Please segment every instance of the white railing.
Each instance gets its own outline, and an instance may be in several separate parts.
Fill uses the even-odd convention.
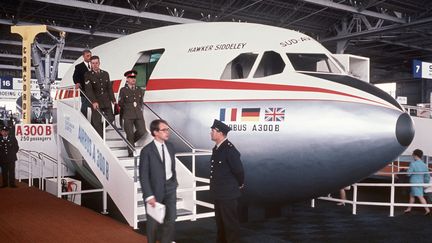
[[[42,152],[37,152],[20,149],[17,155],[18,156],[17,165],[17,178],[20,183],[24,177],[29,180],[28,185],[29,187],[33,186],[33,180],[38,178],[38,187],[40,190],[44,190],[44,180],[49,177],[57,178],[57,166],[58,162],[53,158],[49,156]],[[62,170],[68,172],[69,168],[64,164],[62,162]],[[45,169],[51,167],[51,175],[45,173]],[[25,173],[26,177],[23,176]]]
[[[409,115],[419,117],[432,119],[432,112],[431,108],[416,106],[402,105],[406,111]]]
[[[106,144],[106,138],[107,140],[106,131],[106,123],[107,123],[115,130],[118,135],[126,144],[126,146],[134,152],[134,156],[136,153],[135,148],[126,138],[119,130],[115,123],[115,120],[112,122],[109,121],[106,116],[105,113],[98,109],[95,111],[97,112],[101,115],[103,129],[101,130],[103,131],[102,138],[104,144]],[[87,96],[80,88],[78,93],[77,90],[74,85],[71,86],[68,86],[62,87],[57,90],[62,91],[71,91],[71,93],[75,95],[78,94],[83,95],[91,105],[91,102]],[[62,100],[64,105],[65,104],[69,106],[74,108],[75,110],[80,111],[81,101],[81,99],[79,95],[78,97],[74,97],[71,101],[73,102],[66,102]],[[95,112],[93,108],[91,112]]]
[[[182,220],[183,217],[185,220],[189,219],[193,221],[199,218],[212,217],[214,216],[214,211],[203,213],[197,213],[197,205],[210,209],[214,209],[214,205],[210,203],[202,201],[197,199],[197,191],[209,191],[209,185],[197,186],[197,182],[208,184],[210,183],[210,179],[196,176],[196,156],[209,156],[212,154],[212,150],[198,149],[192,149],[192,152],[178,153],[177,152],[176,157],[192,157],[192,171],[193,183],[191,188],[185,188],[176,190],[178,193],[185,192],[192,192],[192,200],[193,204],[192,213],[190,216],[185,216],[179,217],[179,220]]]
[[[394,207],[432,207],[432,204],[428,203],[429,204],[413,203],[414,204],[396,202],[395,197],[396,188],[400,188],[416,186],[427,187],[432,187],[432,181],[429,183],[396,183],[397,175],[431,174],[432,172],[419,172],[415,173],[401,172],[381,172],[380,175],[387,175],[391,176],[391,183],[356,183],[352,185],[353,189],[353,200],[344,199],[346,200],[336,198],[328,197],[317,197],[321,200],[337,202],[352,205],[352,214],[357,215],[357,205],[376,206],[382,206],[389,207],[389,216],[392,217],[394,216]],[[390,187],[390,196],[388,202],[364,201],[358,201],[359,189],[363,187]],[[312,199],[311,204],[312,207],[315,207],[315,199]]]
[[[176,154],[176,158],[187,156],[192,156],[192,174],[188,169],[187,171],[188,175],[187,180],[192,182],[191,187],[187,186],[177,190],[178,193],[192,193],[192,198],[185,198],[192,207],[192,215],[178,216],[177,220],[195,220],[199,218],[210,217],[214,216],[214,212],[197,213],[197,205],[205,207],[205,208],[214,209],[214,205],[197,199],[196,194],[199,191],[209,190],[209,185],[197,186],[197,182],[205,183],[209,184],[209,179],[198,177],[196,175],[195,166],[196,156],[206,156],[211,155],[211,151],[208,150],[196,149],[184,138],[170,126],[173,135],[179,138],[186,146],[190,148],[192,152]],[[134,199],[131,203],[134,205],[133,210],[134,217],[133,218],[132,225],[127,213],[126,214],[122,212],[124,216],[132,227],[137,228],[138,222],[138,212],[137,200],[138,164],[137,155],[136,151],[134,153],[134,166],[133,185]],[[71,99],[61,100],[58,104],[59,107],[63,107],[64,110],[74,109],[78,114],[81,102],[79,97]],[[111,124],[114,129],[131,150],[135,150],[135,148],[126,139],[123,134],[121,134],[114,124]],[[106,118],[104,114],[99,111],[103,121],[103,130],[102,143],[105,143],[106,137],[105,130],[105,124]],[[120,205],[116,205],[122,210],[127,203],[124,195],[122,198]],[[62,90],[68,90],[74,94],[77,93],[73,85],[68,87],[63,87]],[[150,112],[155,118],[161,118],[149,107],[144,104]],[[112,172],[116,171],[113,163],[110,168],[111,173]],[[104,194],[110,186],[108,184],[104,186]],[[112,195],[113,199],[116,203],[116,204],[120,202],[116,200],[116,195]],[[119,176],[112,176],[111,180],[115,179],[119,179]],[[63,121],[62,117],[58,116],[58,121]],[[64,129],[59,124],[58,130]],[[94,139],[96,143],[99,138],[91,138]],[[87,133],[94,133],[90,131],[87,131]],[[80,147],[78,144],[74,147]],[[109,152],[107,151],[106,155],[108,156]],[[73,143],[73,140],[68,142]],[[76,120],[81,120],[81,116],[80,118]],[[188,182],[187,185],[191,185]],[[60,195],[66,195],[65,193]]]

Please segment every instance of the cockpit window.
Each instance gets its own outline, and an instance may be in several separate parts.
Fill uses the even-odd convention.
[[[226,65],[225,69],[221,77],[221,79],[242,79],[247,78],[258,55],[259,54],[253,53],[243,53],[238,56]]]
[[[308,54],[290,53],[286,53],[293,66],[296,71],[320,72],[329,73],[340,73],[340,71],[329,57],[324,54]]]
[[[285,65],[285,64],[280,54],[273,51],[266,51],[263,55],[260,63],[254,75],[254,78],[266,77],[267,76],[278,74],[283,72]]]

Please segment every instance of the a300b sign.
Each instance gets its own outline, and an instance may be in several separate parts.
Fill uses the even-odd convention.
[[[16,135],[17,136],[51,136],[52,134],[52,126],[46,125],[40,125],[28,124],[30,125],[25,125],[17,126]]]

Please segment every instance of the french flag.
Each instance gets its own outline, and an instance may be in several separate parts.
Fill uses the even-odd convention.
[[[237,108],[221,108],[220,111],[220,121],[227,122],[231,121],[232,122],[237,120]]]

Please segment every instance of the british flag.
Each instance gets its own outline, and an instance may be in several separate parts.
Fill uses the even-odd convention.
[[[285,108],[266,108],[265,111],[265,121],[283,122],[285,119]]]

